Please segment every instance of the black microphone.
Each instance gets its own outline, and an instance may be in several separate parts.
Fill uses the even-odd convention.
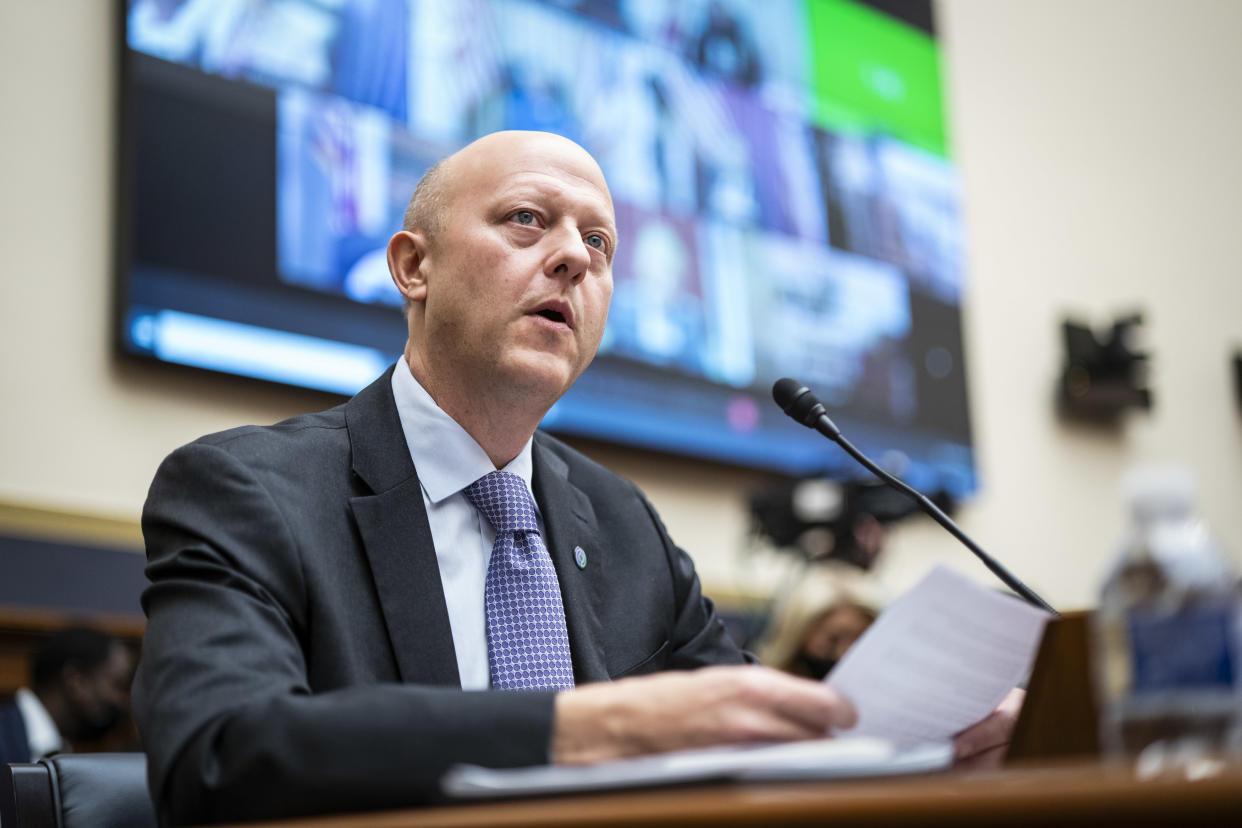
[[[794,420],[819,432],[842,447],[850,456],[886,483],[914,500],[919,507],[973,552],[994,575],[1029,603],[1058,617],[1058,613],[1032,590],[989,555],[968,536],[940,509],[925,496],[899,479],[880,468],[851,444],[827,415],[824,406],[809,389],[794,379],[782,378],[774,384],[772,393],[776,404]]]

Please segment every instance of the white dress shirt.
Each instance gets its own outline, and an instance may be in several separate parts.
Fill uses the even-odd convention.
[[[442,582],[462,688],[468,690],[487,689],[490,685],[485,612],[485,580],[495,533],[493,527],[468,500],[461,490],[496,469],[482,447],[455,421],[441,409],[408,369],[408,363],[402,358],[393,373],[392,388],[405,438],[419,479]],[[520,476],[530,490],[532,473],[531,440],[503,470]]]
[[[24,720],[32,762],[52,753],[65,751],[65,743],[54,721],[36,695],[30,690],[24,687],[16,691],[14,701]]]

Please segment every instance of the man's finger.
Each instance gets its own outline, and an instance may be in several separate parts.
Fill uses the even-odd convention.
[[[857,714],[851,702],[835,688],[823,682],[794,676],[764,667],[745,667],[741,668],[724,668],[734,677],[744,677],[754,689],[755,697],[751,703],[771,708],[776,713],[799,723],[818,739],[831,730],[849,728],[856,724]]]
[[[999,764],[1010,741],[1026,692],[1019,688],[1014,688],[993,712],[980,721],[961,732],[954,740],[955,758],[959,763],[974,766],[975,758],[991,753],[996,753],[995,764]]]

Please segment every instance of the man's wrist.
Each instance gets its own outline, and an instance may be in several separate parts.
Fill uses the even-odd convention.
[[[640,745],[626,745],[634,736],[624,724],[627,718],[626,693],[613,682],[557,693],[554,704],[554,717],[548,760],[553,764],[585,764],[619,758],[643,752]]]

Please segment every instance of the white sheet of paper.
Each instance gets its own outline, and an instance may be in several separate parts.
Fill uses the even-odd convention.
[[[944,742],[993,711],[1008,692],[1026,677],[1049,615],[1016,598],[988,589],[946,568],[937,567],[881,615],[848,652],[826,680],[853,702],[859,714],[858,726],[849,735],[889,739],[900,751],[922,743]]]

